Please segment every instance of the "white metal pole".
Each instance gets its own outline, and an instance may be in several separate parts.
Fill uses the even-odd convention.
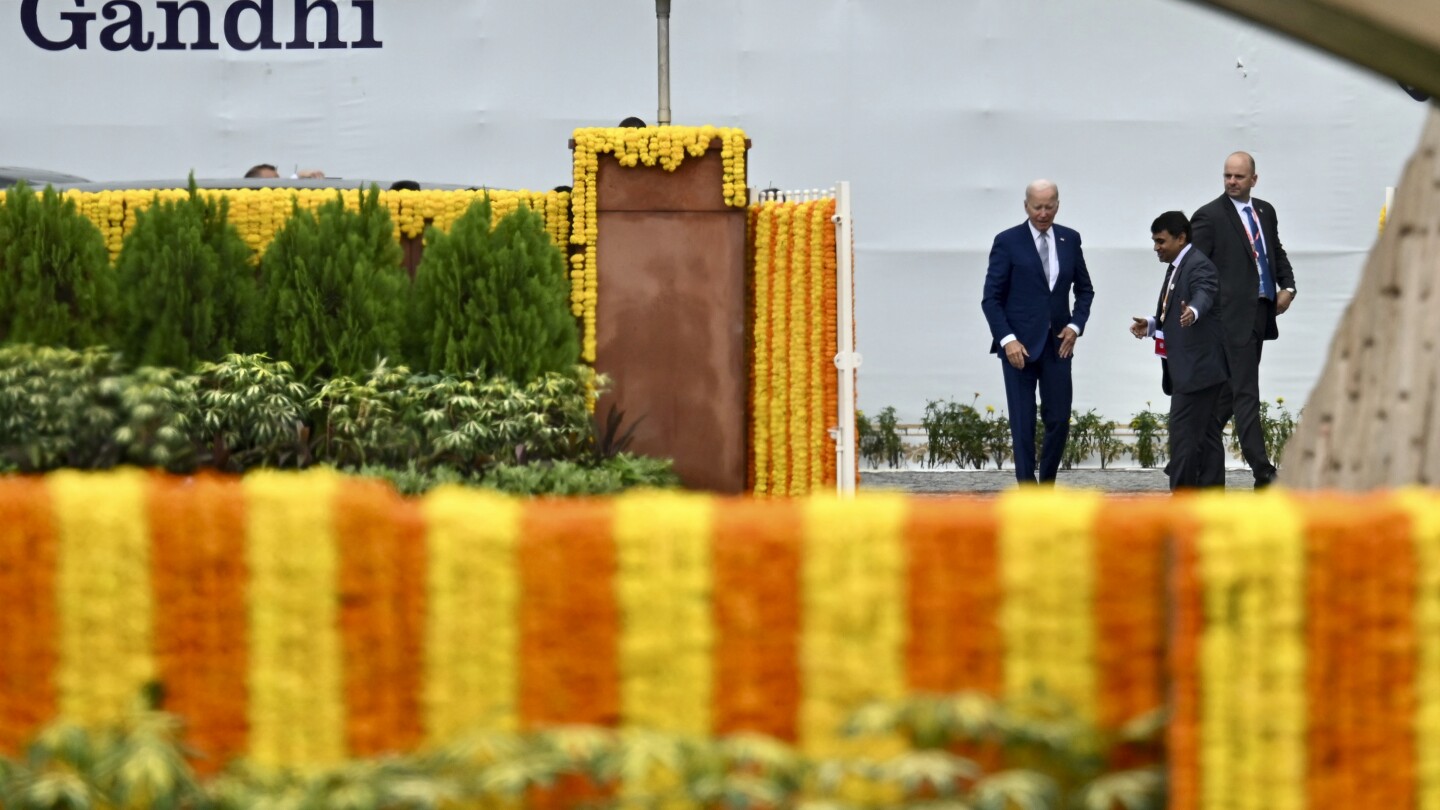
[[[850,181],[840,181],[836,188],[836,212],[835,216],[837,260],[837,301],[839,321],[837,353],[834,360],[839,376],[839,428],[836,448],[837,458],[837,492],[842,497],[852,497],[855,493],[858,461],[856,457],[856,421],[855,394],[856,374],[863,358],[855,351],[852,235],[853,234]]]

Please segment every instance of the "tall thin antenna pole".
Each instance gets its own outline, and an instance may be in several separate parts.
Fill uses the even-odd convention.
[[[671,125],[670,91],[670,63],[669,30],[671,0],[656,0],[656,9],[658,26],[659,72],[659,100],[658,123],[661,127]]]

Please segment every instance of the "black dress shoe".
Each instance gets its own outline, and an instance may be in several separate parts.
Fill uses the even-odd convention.
[[[1266,472],[1256,474],[1255,479],[1255,489],[1260,490],[1270,486],[1278,481],[1278,471],[1272,469]]]

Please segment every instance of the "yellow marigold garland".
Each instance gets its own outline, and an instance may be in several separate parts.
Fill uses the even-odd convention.
[[[772,260],[776,203],[768,202],[760,206],[756,220],[754,277],[753,366],[751,370],[752,467],[754,471],[753,491],[757,494],[768,494],[771,490],[770,464],[771,422],[770,401],[772,397],[771,360],[771,302],[774,267]]]
[[[790,267],[791,227],[794,212],[791,206],[778,206],[775,212],[776,219],[771,282],[771,317],[770,412],[769,433],[771,444],[767,454],[771,461],[771,493],[783,496],[792,494],[790,483],[790,460],[792,449],[790,441],[790,382],[789,343],[791,311]]]
[[[128,716],[139,704],[143,687],[155,679],[157,667],[153,652],[154,618],[151,582],[149,525],[145,505],[146,474],[134,469],[102,474],[58,472],[46,479],[54,505],[59,544],[56,583],[56,607],[59,617],[58,706],[62,719],[91,727],[110,725]]]
[[[540,215],[557,246],[563,247],[568,243],[570,223],[568,191],[483,190],[461,190],[381,191],[379,200],[391,212],[395,238],[420,238],[429,224],[446,232],[473,202],[488,196],[492,206],[492,216],[495,221],[525,205]],[[230,220],[257,256],[262,254],[296,208],[313,211],[336,198],[335,189],[279,189],[202,190],[201,195],[212,198],[223,196],[229,199]],[[134,228],[138,212],[149,207],[157,199],[163,202],[180,200],[189,196],[186,189],[92,191],[65,191],[66,197],[75,201],[79,210],[101,230],[112,260],[119,255],[125,236]],[[350,189],[339,192],[349,208],[357,208],[361,191]]]
[[[877,495],[844,502],[823,494],[806,501],[802,568],[801,701],[799,725],[800,744],[811,755],[886,754],[888,747],[865,750],[839,736],[848,714],[871,700],[893,700],[903,695],[906,686],[905,633],[907,595],[904,538],[907,510],[905,498],[897,495]]]
[[[716,633],[711,608],[714,588],[711,546],[714,500],[698,496],[656,492],[627,495],[617,502],[613,530],[619,560],[615,586],[619,602],[622,632],[619,653],[622,719],[626,726],[707,736],[711,730],[714,678],[712,662]]]
[[[518,605],[520,594],[515,551],[520,540],[521,502],[496,494],[446,487],[426,497],[424,511],[427,528],[427,610],[423,707],[427,738],[437,743],[453,739],[458,734],[479,727],[513,730],[518,729],[519,647]]]
[[[1196,513],[1204,527],[1198,540],[1206,620],[1200,652],[1201,721],[1201,810],[1299,810],[1305,803],[1306,730],[1304,605],[1305,595],[1305,546],[1302,521],[1294,503],[1281,493],[1250,496],[1207,496],[1197,500]]]
[[[797,207],[791,219],[789,334],[787,364],[790,370],[788,399],[790,421],[787,442],[792,451],[790,494],[804,494],[810,492],[811,433],[810,380],[814,370],[809,351],[810,318],[814,311],[811,305],[810,253],[811,203],[804,203]]]
[[[802,438],[811,454],[809,492],[817,492],[833,482],[827,474],[826,443],[829,428],[838,422],[838,414],[825,411],[825,376],[833,373],[833,364],[829,362],[834,352],[832,348],[828,353],[824,344],[825,321],[824,314],[828,306],[833,307],[833,303],[827,303],[824,297],[826,265],[824,259],[824,232],[831,227],[829,211],[834,205],[834,200],[821,200],[812,206],[811,216],[810,267],[809,278],[811,286],[808,307],[810,330],[807,351],[811,368],[808,406],[811,429],[808,436]]]
[[[1413,525],[1412,533],[1418,565],[1415,613],[1415,632],[1419,645],[1416,679],[1417,705],[1415,714],[1417,806],[1420,810],[1440,810],[1440,499],[1432,492],[1412,488],[1397,495],[1401,505],[1409,514]]]
[[[249,715],[251,758],[261,765],[308,768],[335,765],[344,760],[346,752],[342,643],[338,623],[338,551],[332,520],[334,494],[342,479],[338,474],[322,471],[299,474],[266,471],[248,474],[243,480],[247,503],[247,565],[251,574],[249,593],[250,694]],[[297,718],[304,718],[306,734],[296,733]]]
[[[574,131],[571,243],[579,249],[571,258],[572,310],[582,321],[582,360],[595,362],[596,344],[595,310],[598,297],[598,277],[597,258],[598,226],[597,186],[601,154],[612,154],[621,167],[657,166],[669,172],[678,169],[686,156],[702,157],[716,139],[721,141],[724,201],[727,205],[742,208],[748,204],[748,187],[746,181],[746,137],[742,130],[732,128],[671,126],[646,128],[581,128]]]
[[[1042,695],[1064,699],[1080,717],[1093,722],[1098,716],[1093,605],[1095,579],[1093,522],[1102,502],[1098,494],[1027,488],[1003,495],[1000,504],[1000,573],[1004,596],[1000,614],[1001,631],[1006,647],[1003,668],[1006,697],[1023,701],[1040,689]]]

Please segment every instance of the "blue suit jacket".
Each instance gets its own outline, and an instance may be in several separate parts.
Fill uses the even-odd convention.
[[[995,238],[990,254],[982,301],[982,308],[992,334],[991,353],[999,353],[999,340],[1013,333],[1033,358],[1038,359],[1049,336],[1056,336],[1072,322],[1083,333],[1090,310],[1094,292],[1083,254],[1080,236],[1077,231],[1055,224],[1050,227],[1060,267],[1055,287],[1051,290],[1027,222],[1001,232]],[[1071,288],[1074,292],[1074,305],[1071,309]]]

